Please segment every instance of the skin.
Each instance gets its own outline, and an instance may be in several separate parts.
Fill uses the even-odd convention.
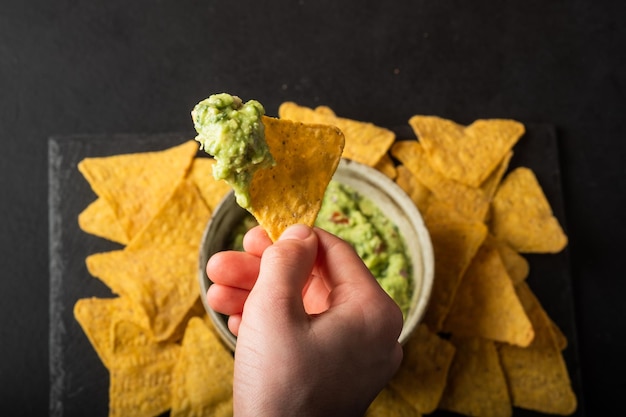
[[[210,307],[229,316],[229,328],[238,337],[235,358],[233,397],[235,416],[362,416],[371,402],[397,370],[402,359],[402,349],[397,340],[402,327],[402,314],[395,302],[386,294],[349,244],[327,232],[302,225],[296,225],[287,229],[274,245],[260,226],[253,229],[244,237],[244,252],[225,251],[214,255],[207,264],[207,273],[214,283],[206,294]]]

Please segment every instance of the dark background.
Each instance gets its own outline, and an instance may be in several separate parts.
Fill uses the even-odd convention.
[[[188,131],[192,128],[189,113],[194,104],[212,93],[224,91],[263,102],[269,115],[276,115],[279,103],[289,99],[308,106],[328,105],[340,115],[388,126],[402,125],[415,113],[434,114],[468,124],[477,118],[508,117],[527,123],[550,123],[557,128],[572,277],[585,408],[589,416],[620,410],[626,388],[626,349],[625,264],[621,249],[625,232],[626,169],[624,165],[626,130],[626,7],[623,2],[603,0],[517,1],[344,1],[336,0],[264,1],[116,0],[100,1],[36,1],[6,0],[0,2],[0,189],[2,193],[0,217],[0,407],[11,415],[47,415],[48,407],[49,250],[48,245],[48,137],[71,134],[155,133]]]

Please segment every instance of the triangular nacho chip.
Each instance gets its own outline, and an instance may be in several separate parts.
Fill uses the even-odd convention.
[[[386,153],[395,139],[395,135],[391,130],[377,126],[368,122],[364,122],[336,116],[332,110],[325,106],[318,107],[314,110],[305,106],[301,106],[293,102],[284,102],[279,107],[279,118],[305,123],[318,124],[325,124],[338,127],[343,133],[345,137],[345,146],[343,157],[371,166],[376,166]]]
[[[122,227],[108,202],[104,198],[98,197],[81,212],[78,217],[79,226],[84,232],[116,242],[126,246],[129,240],[126,232]]]
[[[555,253],[561,251],[567,244],[568,240],[557,218],[553,215],[552,210],[534,173],[528,168],[520,167],[508,174],[497,191],[492,202],[491,221],[491,229],[495,236],[509,243],[513,248],[522,253]]]
[[[199,317],[193,317],[188,323],[182,343],[180,357],[175,368],[172,395],[172,404],[171,417],[201,417],[205,416],[224,417],[232,416],[233,410],[232,398],[234,361],[232,355],[226,350],[217,337],[205,324]]]
[[[78,164],[78,168],[98,196],[103,198],[110,206],[129,239],[131,238],[148,223],[178,183],[181,178],[185,176],[198,149],[198,145],[195,141],[191,140],[180,145],[161,151],[100,157],[85,158]]]
[[[251,206],[249,210],[268,234],[272,240],[276,240],[287,227],[298,222],[312,226],[318,214],[327,187],[339,163],[344,144],[344,136],[338,128],[325,125],[311,125],[263,116],[267,144],[276,163],[273,167],[258,170],[254,173],[250,186]]]
[[[212,212],[232,188],[224,180],[216,180],[213,175],[213,167],[215,163],[215,160],[211,158],[201,157],[194,158],[188,177],[194,182],[206,204]]]
[[[454,302],[444,324],[444,331],[460,336],[469,337],[480,337],[496,341],[504,342],[521,346],[529,346],[534,336],[532,325],[525,312],[516,294],[512,281],[508,275],[497,250],[483,245],[478,251],[464,275],[455,296]]]
[[[450,120],[435,116],[416,115],[410,118],[409,122],[419,140],[423,145],[433,167],[443,175],[449,178],[473,187],[478,187],[486,179],[525,132],[524,125],[514,120],[502,119],[483,119],[477,120],[468,126],[463,126]]]
[[[468,416],[495,417],[507,417],[512,415],[512,407],[505,378],[500,364],[497,350],[493,341],[480,338],[462,338],[453,336],[451,340],[456,348],[455,356],[449,371],[446,388],[438,408]]]

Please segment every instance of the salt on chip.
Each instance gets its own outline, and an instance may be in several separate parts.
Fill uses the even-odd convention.
[[[197,300],[198,294],[196,278],[197,250],[187,245],[176,245],[165,249],[153,246],[132,250],[118,250],[90,255],[86,260],[88,271],[103,282],[115,293],[128,298],[143,310],[150,321],[150,327],[156,340],[167,340],[173,335],[181,322]]]
[[[499,361],[498,353],[494,342],[477,337],[467,338],[458,337],[453,335],[451,340],[457,350],[449,371],[447,384],[439,406],[440,409],[450,411],[469,416],[494,417],[508,417],[512,415],[512,407],[508,391],[507,383]]]
[[[320,209],[327,186],[335,172],[340,160],[345,141],[342,133],[338,128],[326,125],[313,125],[263,116],[266,142],[276,163],[272,167],[258,170],[254,173],[250,186],[250,211],[265,230],[273,241],[277,240],[284,230],[291,225],[301,223],[312,226]]]
[[[529,168],[519,167],[507,175],[495,195],[492,203],[491,218],[491,229],[496,237],[507,242],[516,250],[522,253],[555,253],[561,251],[567,244],[567,237],[553,213],[549,203],[534,173]]]
[[[424,414],[429,414],[437,408],[445,387],[449,368],[454,357],[455,349],[453,345],[428,329],[426,325],[420,324],[404,346],[404,355],[402,365],[388,385],[395,391],[407,402]]]
[[[78,216],[78,221],[80,229],[87,233],[115,242],[126,245],[129,239],[125,230],[123,229],[111,207],[105,199],[99,197],[87,206]]]
[[[454,302],[445,320],[444,331],[460,336],[471,337],[481,337],[495,341],[504,342],[520,346],[528,346],[534,338],[534,330],[518,298],[512,282],[508,275],[497,250],[483,245],[476,254],[462,279],[455,296]]]
[[[398,394],[392,389],[385,387],[377,396],[370,405],[365,413],[365,417],[420,417],[422,414],[416,409],[408,403]]]
[[[343,157],[374,167],[388,151],[395,139],[395,133],[388,129],[374,125],[374,124],[336,116],[330,108],[323,106],[313,109],[290,102],[284,102],[279,107],[279,118],[307,123],[332,125],[338,127],[343,133],[345,137],[345,146]]]
[[[181,178],[185,176],[198,149],[197,142],[190,140],[180,145],[161,151],[117,155],[105,157],[92,157],[83,159],[78,165],[79,170],[89,183],[94,192],[109,204],[120,224],[130,239],[145,226],[159,209],[163,202],[176,186]]]
[[[221,417],[232,416],[233,410],[232,398],[234,361],[232,355],[223,346],[216,335],[205,324],[199,317],[193,317],[189,322],[182,343],[180,358],[175,366],[171,417],[200,417],[204,416]]]
[[[478,187],[487,178],[525,132],[524,125],[514,120],[506,119],[480,119],[467,126],[460,125],[450,120],[435,116],[417,115],[410,118],[409,122],[420,142],[424,147],[434,169],[448,178],[473,187]]]
[[[212,212],[228,193],[231,189],[227,182],[222,180],[216,180],[213,174],[213,165],[215,164],[215,160],[211,158],[202,157],[198,157],[194,159],[188,175],[190,179],[194,182],[206,204]]]
[[[430,301],[424,316],[424,320],[434,332],[441,330],[444,320],[450,309],[463,275],[477,251],[487,236],[487,228],[482,222],[466,220],[446,205],[440,202],[430,202],[424,217],[426,227],[429,231],[433,247],[435,262],[435,274]]]
[[[427,187],[437,199],[448,205],[460,214],[470,220],[484,221],[489,208],[489,201],[482,189],[471,187],[447,178],[431,167],[430,162],[421,144],[415,141],[408,140],[394,143],[390,153],[415,175],[419,181]]]
[[[523,348],[502,343],[499,347],[499,354],[514,406],[549,414],[568,415],[574,413],[577,407],[577,399],[572,387],[567,368],[553,332],[550,320],[539,302],[526,283],[522,283],[517,286],[518,295],[523,304],[532,323],[536,334],[533,342],[529,347]]]

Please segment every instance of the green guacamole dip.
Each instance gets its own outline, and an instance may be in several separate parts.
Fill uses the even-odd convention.
[[[250,204],[249,184],[255,171],[261,168],[273,166],[275,162],[265,141],[264,126],[261,119],[265,112],[263,107],[257,100],[251,100],[243,104],[241,98],[225,93],[213,95],[197,104],[191,113],[195,128],[198,134],[195,139],[201,144],[200,149],[215,157],[216,163],[213,168],[213,174],[216,179],[224,179],[234,190],[237,202],[242,208],[249,208]]]
[[[335,181],[331,181],[326,191],[322,206],[317,218],[315,225],[338,236],[351,244],[385,291],[393,298],[400,307],[405,318],[409,310],[413,286],[411,279],[411,263],[406,251],[406,245],[395,224],[383,214],[381,210],[370,200],[346,185]],[[243,234],[256,223],[253,217],[249,216],[234,233],[232,249],[242,250],[242,244]]]

